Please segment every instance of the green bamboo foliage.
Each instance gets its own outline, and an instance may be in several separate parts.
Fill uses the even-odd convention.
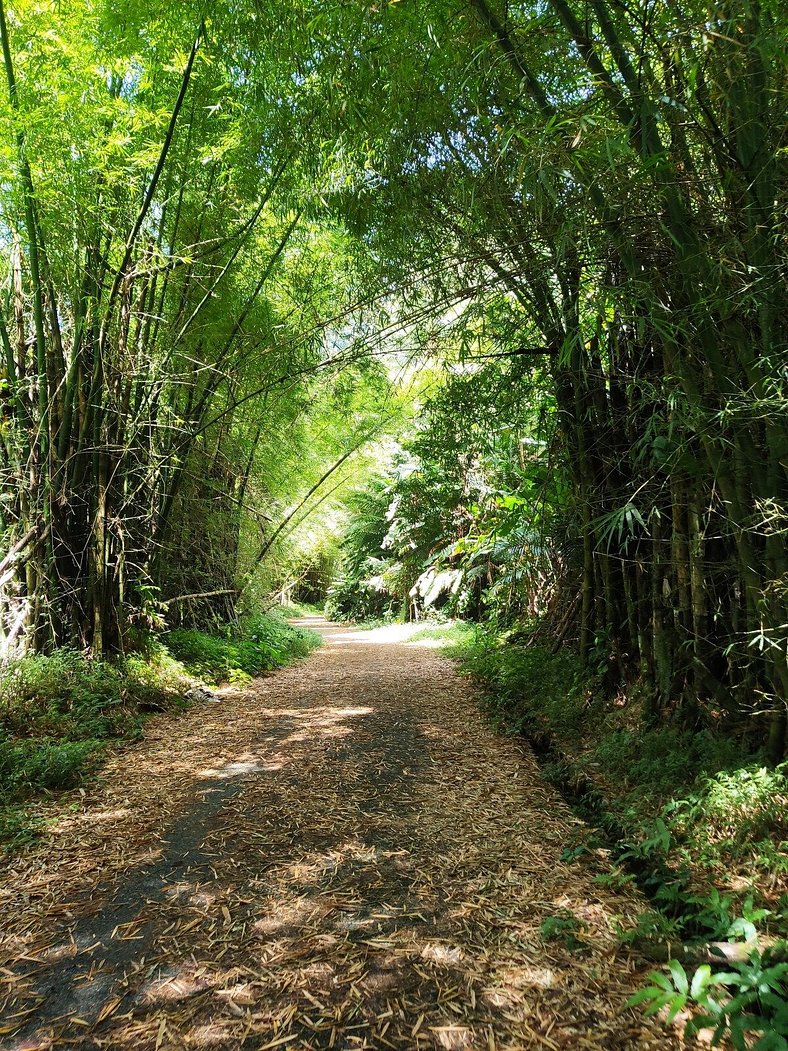
[[[169,568],[188,540],[189,509],[200,507],[206,532],[194,564],[223,563],[204,590],[230,595],[239,585],[234,567],[266,548],[287,513],[260,473],[277,471],[276,437],[313,411],[309,374],[331,370],[331,340],[345,359],[358,341],[386,344],[394,302],[414,343],[437,354],[436,328],[454,326],[464,347],[475,324],[484,326],[485,347],[541,371],[536,398],[555,415],[550,454],[561,459],[563,503],[551,546],[567,596],[559,616],[561,638],[574,635],[585,660],[604,667],[608,689],[637,674],[648,686],[648,718],[713,719],[763,738],[775,759],[784,754],[788,687],[788,418],[786,396],[784,5],[776,0],[674,6],[552,0],[536,6],[473,0],[458,8],[441,0],[331,9],[303,2],[292,20],[263,4],[129,5],[121,19],[111,4],[71,0],[49,11],[23,0],[0,11],[7,100],[2,105],[0,342],[2,346],[2,627],[6,648],[75,640],[98,651],[122,646],[127,623],[152,586],[175,599]],[[343,437],[299,475],[301,496],[369,429],[363,410],[353,410]],[[355,296],[355,330],[343,314]],[[200,590],[181,572],[180,589]]]
[[[5,652],[74,643],[100,653],[122,650],[160,597],[168,602],[182,580],[171,557],[173,536],[188,536],[194,496],[202,492],[221,513],[222,556],[189,591],[222,592],[228,614],[237,588],[240,532],[247,527],[246,491],[261,436],[303,412],[304,386],[314,368],[326,364],[321,328],[299,314],[311,305],[321,317],[332,294],[314,225],[306,214],[323,182],[318,160],[305,179],[313,103],[307,84],[265,86],[279,59],[270,53],[262,73],[256,63],[271,42],[267,26],[230,6],[193,4],[158,11],[130,6],[120,18],[110,3],[73,1],[49,10],[32,4],[0,5],[0,35],[9,102],[2,111],[4,178],[0,201],[9,250],[0,311],[4,368],[0,527],[8,545],[0,576],[0,633]],[[302,258],[308,245],[316,256],[307,267]],[[301,302],[290,299],[297,281]],[[265,400],[279,394],[273,411]]]
[[[785,264],[785,85],[782,47],[787,11],[777,2],[669,6],[557,0],[536,7],[472,0],[441,37],[446,8],[430,6],[428,35],[405,10],[381,15],[379,32],[391,31],[391,52],[417,51],[431,77],[416,116],[397,93],[390,104],[389,140],[378,147],[386,188],[366,198],[367,222],[397,275],[404,243],[431,267],[453,252],[459,289],[471,285],[503,288],[522,311],[520,333],[503,333],[504,353],[542,352],[551,370],[577,531],[572,545],[579,649],[596,666],[603,654],[610,689],[639,673],[649,688],[651,718],[714,719],[761,736],[775,760],[784,753],[786,708],[788,441]]]

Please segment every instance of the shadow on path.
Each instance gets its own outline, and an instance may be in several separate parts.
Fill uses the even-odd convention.
[[[5,966],[8,994],[1,1032],[13,1051],[54,1047],[111,1048],[414,1048],[667,1048],[678,1044],[621,1009],[634,984],[625,959],[611,976],[612,917],[640,903],[618,900],[594,886],[590,875],[561,861],[561,849],[572,821],[516,745],[491,734],[478,717],[471,689],[441,656],[408,643],[413,629],[395,626],[365,633],[311,620],[326,642],[309,660],[258,682],[218,712],[195,753],[189,800],[165,829],[147,838],[147,861],[97,887],[70,924],[43,925],[37,951]],[[539,930],[545,917],[570,909],[584,931],[580,955],[545,945]],[[160,791],[166,791],[166,746],[175,758],[191,713],[172,725],[170,741],[150,747]]]

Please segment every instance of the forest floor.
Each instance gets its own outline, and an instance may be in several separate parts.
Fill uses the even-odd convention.
[[[427,642],[410,641],[408,628],[347,629],[311,617],[302,623],[323,633],[326,644],[307,659],[179,717],[168,715],[149,720],[143,740],[116,753],[87,791],[48,804],[54,823],[44,839],[7,860],[0,874],[0,980],[0,1047],[16,1049],[99,1048],[412,1049],[667,1049],[681,1046],[677,1036],[624,1005],[641,983],[643,968],[619,946],[614,924],[645,909],[634,889],[615,890],[595,881],[594,859],[565,860],[564,849],[578,822],[539,774],[534,758],[517,740],[494,734],[478,711],[476,688]]]

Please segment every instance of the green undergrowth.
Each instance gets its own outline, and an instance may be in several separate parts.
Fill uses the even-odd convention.
[[[94,771],[110,744],[139,737],[145,715],[185,706],[184,695],[193,682],[186,669],[159,643],[150,642],[144,655],[132,656],[120,661],[92,660],[75,650],[61,649],[50,655],[31,655],[5,666],[0,675],[0,847],[17,846],[34,837],[42,825],[32,806],[36,798],[55,791],[76,788]]]
[[[465,671],[487,685],[485,708],[501,730],[524,733],[535,745],[544,773],[586,819],[591,830],[563,850],[566,861],[588,854],[609,859],[596,881],[616,887],[635,881],[650,899],[650,908],[617,928],[621,941],[669,964],[665,971],[651,971],[647,986],[629,1002],[670,1022],[685,1011],[688,1039],[704,1028],[714,1046],[725,1040],[741,1051],[788,1051],[788,896],[784,892],[788,870],[788,763],[773,768],[759,755],[709,729],[692,731],[669,722],[656,726],[646,724],[637,693],[607,701],[593,676],[584,675],[572,651],[527,646],[480,631],[467,635],[452,649]],[[692,959],[693,947],[716,942],[743,942],[739,962],[700,963],[687,971],[680,958]],[[574,917],[558,914],[542,924],[544,939],[560,938],[571,951],[583,950]]]
[[[164,636],[168,651],[192,674],[213,685],[225,682],[243,684],[253,677],[308,655],[320,642],[320,637],[314,632],[291,625],[274,613],[265,613],[247,618],[239,625],[230,625],[222,631],[211,634],[191,629],[176,629]]]
[[[418,621],[406,621],[392,613],[385,616],[356,619],[339,617],[335,621],[363,630],[371,630],[399,625],[409,628],[408,641],[415,643],[424,642],[433,644],[441,648],[453,648],[461,646],[477,635],[478,628],[466,621],[449,618],[438,615]]]
[[[577,657],[566,648],[554,653],[544,647],[521,645],[481,631],[466,635],[452,651],[464,670],[487,685],[485,709],[501,729],[523,733],[542,748],[543,774],[576,799],[591,821],[600,828],[620,865],[619,879],[627,880],[626,869],[635,870],[663,919],[643,917],[643,925],[671,937],[724,938],[731,923],[747,906],[768,912],[758,920],[761,927],[784,935],[788,918],[788,899],[779,894],[788,876],[788,763],[771,769],[762,756],[711,730],[691,730],[669,723],[647,727],[637,694],[605,701],[593,677],[582,674]]]
[[[254,676],[307,655],[321,641],[317,635],[291,626],[274,613],[253,616],[240,623],[213,633],[180,629],[146,642],[143,652],[115,660],[90,659],[74,649],[61,649],[50,655],[30,655],[0,668],[0,849],[17,846],[34,837],[43,824],[35,812],[35,801],[53,792],[77,788],[91,775],[110,746],[139,737],[146,715],[186,708],[185,694],[198,680],[213,685],[245,682]]]
[[[274,615],[290,618],[313,617],[321,617],[325,614],[323,608],[317,605],[306,602],[292,600],[285,604],[279,604],[272,608],[270,612]]]
[[[365,616],[357,617],[343,614],[333,609],[330,604],[326,603],[324,616],[332,622],[358,628],[362,630],[370,630],[391,625],[404,623],[403,619],[394,613],[380,616]]]
[[[476,629],[466,621],[455,620],[442,623],[427,624],[417,629],[411,636],[409,642],[430,642],[442,647],[453,648],[460,647],[476,636]]]

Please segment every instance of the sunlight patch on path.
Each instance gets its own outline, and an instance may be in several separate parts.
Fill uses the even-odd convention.
[[[495,735],[479,716],[474,690],[434,648],[435,639],[413,639],[425,625],[389,625],[367,631],[304,617],[303,624],[322,632],[325,645],[303,662],[228,694],[221,704],[149,723],[145,740],[115,757],[55,837],[31,850],[0,877],[0,904],[7,918],[0,955],[5,997],[0,1034],[10,1048],[153,1051],[282,1047],[296,1051],[435,1051],[439,1049],[665,1051],[681,1046],[675,1035],[623,1007],[640,980],[635,965],[618,947],[615,922],[644,908],[636,893],[595,884],[589,861],[566,861],[562,850],[578,823],[540,777],[532,757],[518,742]],[[542,937],[544,920],[569,913],[577,918],[579,949]]]

